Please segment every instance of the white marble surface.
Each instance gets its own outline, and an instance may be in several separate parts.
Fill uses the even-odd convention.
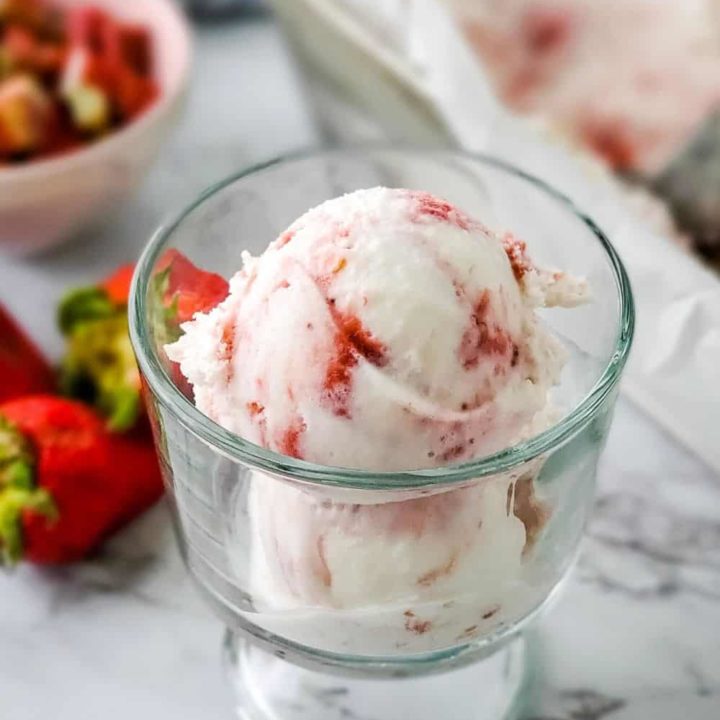
[[[579,562],[560,600],[533,633],[534,676],[527,720],[709,720],[720,717],[720,480],[622,398],[600,472],[597,506]],[[159,506],[111,541],[98,558],[74,567],[43,572],[26,566],[0,580],[0,717],[15,720],[118,720],[133,717],[139,720],[221,720],[232,717],[232,701],[220,667],[221,627],[195,595],[175,549],[166,508]],[[60,346],[49,309],[66,285],[89,280],[123,260],[132,259],[163,215],[192,198],[200,188],[245,164],[313,141],[314,137],[274,28],[265,21],[204,28],[199,35],[195,84],[184,122],[134,202],[104,231],[33,261],[0,260],[0,298],[14,309],[50,353]],[[462,720],[448,706],[447,720]]]

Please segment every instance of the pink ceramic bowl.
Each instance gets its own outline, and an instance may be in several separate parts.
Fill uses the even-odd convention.
[[[26,254],[55,245],[71,237],[80,229],[110,214],[137,186],[154,159],[161,143],[179,113],[187,83],[192,47],[190,30],[181,12],[173,0],[90,0],[92,4],[107,9],[114,16],[140,22],[153,32],[156,74],[160,87],[160,96],[153,106],[130,124],[96,143],[58,158],[34,161],[0,170],[0,250]],[[65,6],[90,4],[89,0],[53,0]]]

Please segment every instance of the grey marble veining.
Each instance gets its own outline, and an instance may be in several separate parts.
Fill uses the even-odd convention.
[[[596,505],[578,563],[559,600],[534,628],[530,649],[533,669],[526,720],[710,720],[720,717],[720,480],[629,403],[621,398],[600,472]],[[76,566],[48,571],[25,567],[0,578],[0,717],[16,720],[127,720],[221,720],[232,717],[232,695],[220,667],[220,627],[193,590],[175,548],[167,510],[160,505],[110,541],[99,556]],[[0,294],[51,353],[60,347],[49,308],[68,284],[86,281],[135,255],[164,214],[191,199],[202,187],[245,164],[313,141],[314,137],[275,31],[265,20],[203,29],[198,40],[195,85],[183,123],[140,193],[118,220],[99,233],[33,261],[0,261]],[[342,682],[323,702],[344,703]],[[448,706],[447,720],[457,719]],[[19,293],[31,284],[34,293]],[[373,720],[349,715],[348,720]]]
[[[561,599],[535,630],[538,666],[533,686],[538,709],[530,717],[557,720],[611,717],[615,720],[720,718],[720,510],[720,479],[688,454],[628,402],[621,400],[601,467],[595,508],[577,566]]]

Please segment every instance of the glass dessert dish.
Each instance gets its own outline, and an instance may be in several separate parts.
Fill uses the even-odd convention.
[[[184,560],[205,597],[227,627],[225,649],[228,668],[238,693],[238,713],[244,720],[372,718],[376,720],[433,719],[474,720],[513,717],[521,708],[526,665],[521,631],[549,600],[571,567],[592,503],[597,461],[610,423],[618,385],[633,335],[633,303],[628,281],[618,257],[600,230],[565,198],[536,179],[491,158],[448,151],[367,148],[354,150],[330,150],[290,157],[250,169],[214,187],[153,238],[136,270],[130,310],[131,335],[146,387],[146,395]],[[554,413],[532,436],[494,454],[469,461],[428,469],[387,472],[324,466],[272,452],[230,433],[197,410],[164,349],[169,340],[158,292],[168,251],[178,251],[202,269],[228,277],[241,265],[244,250],[257,255],[304,210],[343,193],[377,185],[421,189],[447,199],[493,227],[509,231],[526,241],[535,260],[588,279],[592,301],[565,313],[542,309],[538,314],[564,346],[568,356],[558,385],[551,390]]]

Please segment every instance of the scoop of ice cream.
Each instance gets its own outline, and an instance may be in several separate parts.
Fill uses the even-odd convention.
[[[513,481],[508,476],[438,494],[414,496],[378,504],[362,504],[363,494],[358,492],[351,502],[332,502],[289,485],[257,477],[250,498],[249,514],[255,539],[250,581],[258,604],[285,609],[305,605],[349,609],[393,603],[413,608],[416,601],[446,600],[473,590],[484,613],[499,607],[506,592],[519,575],[526,534],[522,521],[513,513]]]
[[[291,456],[323,464],[385,471],[447,465],[501,450],[519,441],[548,402],[548,390],[557,382],[564,360],[564,349],[537,319],[533,308],[543,304],[574,305],[584,296],[584,285],[563,274],[538,271],[527,256],[523,243],[509,235],[500,237],[447,202],[426,193],[374,187],[331,200],[309,211],[273,242],[259,258],[246,257],[243,269],[231,280],[229,297],[213,310],[184,325],[185,336],[166,350],[193,386],[197,407],[224,427],[253,442]]]

